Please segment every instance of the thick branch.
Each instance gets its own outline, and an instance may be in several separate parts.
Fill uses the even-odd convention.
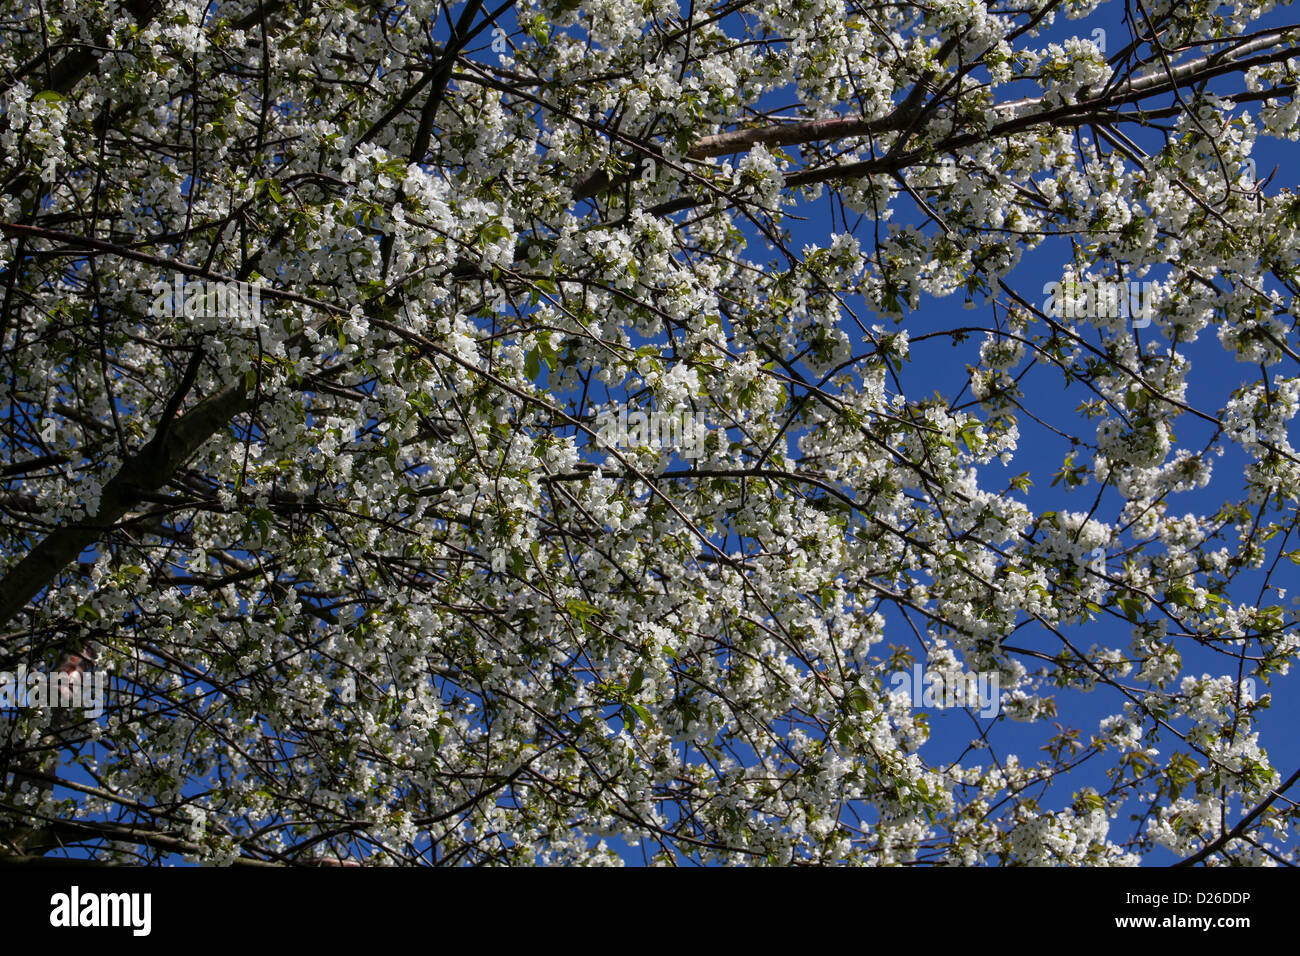
[[[768,146],[796,145],[810,142],[848,138],[896,130],[906,124],[895,110],[885,117],[874,120],[855,118],[832,118],[725,132],[703,137],[686,153],[689,158],[704,158],[744,151],[757,144]]]
[[[167,483],[200,446],[235,416],[252,406],[242,384],[230,387],[199,403],[175,421],[161,442],[153,440],[124,462],[117,474],[104,486],[97,511],[85,521],[64,526],[50,533],[0,579],[0,624],[9,622],[58,575],[62,569],[98,540],[140,502],[142,493],[155,491]]]

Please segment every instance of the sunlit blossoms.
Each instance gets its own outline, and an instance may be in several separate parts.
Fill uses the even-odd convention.
[[[113,861],[297,864],[640,863],[1087,864],[1296,862],[1295,736],[1269,712],[1300,648],[1293,602],[1300,458],[1289,439],[1300,404],[1300,201],[1273,159],[1296,140],[1297,27],[1271,5],[1089,4],[784,0],[709,5],[599,0],[439,3],[150,2],[5,4],[0,65],[0,672],[43,672],[88,659],[108,690],[102,714],[26,705],[0,708],[0,858],[72,853]]]

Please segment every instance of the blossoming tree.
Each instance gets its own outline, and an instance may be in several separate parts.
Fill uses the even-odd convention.
[[[1272,762],[1267,709],[1300,645],[1280,591],[1296,552],[1298,459],[1286,433],[1300,394],[1295,316],[1300,199],[1251,165],[1257,142],[1297,140],[1296,27],[1265,5],[1159,0],[878,3],[873,0],[507,0],[503,2],[53,2],[4,4],[0,120],[0,667],[112,673],[104,715],[48,706],[0,709],[0,855],[230,863],[803,862],[1128,864],[1159,857],[1211,864],[1294,862],[1294,768]],[[934,716],[888,680],[918,664],[954,680],[979,673],[1001,689],[997,715],[969,712],[955,755],[937,758]],[[1147,285],[1151,314],[1043,302],[1042,283]],[[601,440],[601,422],[629,414],[696,424],[621,441]],[[1219,399],[1192,388],[1217,355],[1236,378]],[[941,343],[966,369],[936,383],[920,356]],[[1038,433],[1070,449],[1046,465]]]

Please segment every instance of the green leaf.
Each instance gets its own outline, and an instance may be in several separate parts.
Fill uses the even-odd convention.
[[[485,245],[489,244],[506,237],[510,236],[510,230],[499,221],[493,220],[482,226],[479,232],[480,241]]]
[[[600,615],[600,610],[587,602],[575,598],[567,601],[565,605],[566,611],[577,620],[585,631],[588,621],[591,617]]]
[[[1136,623],[1142,611],[1142,603],[1137,599],[1125,597],[1119,597],[1116,602],[1123,611],[1130,622]]]
[[[642,722],[648,725],[652,723],[649,711],[642,705],[630,702],[625,704],[623,712],[625,721],[630,727],[635,727],[637,722],[637,717]],[[628,715],[631,715],[630,720]]]
[[[278,205],[284,203],[284,196],[279,184],[276,180],[267,178],[258,180],[256,184],[258,191],[267,196]]]

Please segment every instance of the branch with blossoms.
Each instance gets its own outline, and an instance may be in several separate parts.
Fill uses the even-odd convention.
[[[0,45],[0,229],[6,249],[0,281],[0,670],[112,676],[104,715],[28,706],[0,710],[0,855],[20,863],[80,854],[100,861],[304,865],[618,862],[610,836],[646,863],[1130,864],[1171,854],[1187,863],[1293,864],[1295,813],[1267,711],[1300,647],[1280,582],[1295,549],[1296,259],[1300,206],[1253,170],[1255,143],[1295,129],[1295,24],[1118,3],[1105,31],[1053,41],[1063,4],[837,4],[811,11],[743,0],[699,10],[542,2],[419,9],[259,3],[87,5],[11,31]],[[980,675],[1002,689],[993,718],[892,689],[915,666],[953,685]],[[1146,325],[1089,298],[1038,303],[1043,268],[1061,290],[1147,283],[1155,303]],[[1203,381],[1208,349],[1222,349],[1251,373]],[[1009,720],[1040,733],[1028,757],[1008,743]],[[1101,721],[1079,704],[1084,692],[1108,695]],[[981,312],[951,320],[949,296]]]

